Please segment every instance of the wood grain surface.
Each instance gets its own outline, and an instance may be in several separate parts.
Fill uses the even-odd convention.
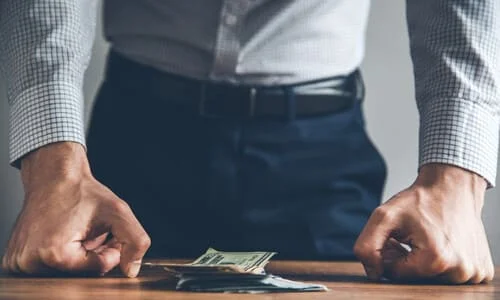
[[[118,299],[122,300],[135,299],[170,299],[174,300],[189,299],[236,299],[240,300],[251,299],[277,300],[284,299],[292,300],[303,299],[368,299],[372,300],[389,299],[500,299],[500,279],[495,279],[492,283],[479,285],[468,285],[452,286],[425,284],[411,285],[393,284],[389,282],[377,283],[370,282],[365,278],[362,266],[358,263],[330,262],[272,261],[266,269],[269,273],[278,274],[286,278],[321,283],[329,286],[330,292],[304,293],[283,293],[250,295],[195,293],[174,291],[175,281],[167,276],[161,269],[149,268],[143,268],[138,278],[132,279],[125,278],[118,272],[113,272],[105,277],[97,278],[39,278],[17,277],[6,274],[0,274],[0,299]],[[496,269],[498,275],[500,268]]]

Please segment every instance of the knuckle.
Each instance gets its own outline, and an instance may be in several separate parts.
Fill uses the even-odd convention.
[[[484,281],[486,277],[486,274],[484,270],[480,271],[479,270],[476,274],[474,283],[478,284]]]
[[[40,258],[35,252],[31,251],[22,251],[16,259],[17,267],[19,271],[27,274],[35,274],[39,272],[40,270]]]
[[[145,233],[144,233],[138,238],[137,242],[137,246],[139,250],[148,250],[151,245],[151,238]]]
[[[29,258],[25,255],[21,255],[21,256],[17,258],[17,265],[20,270],[21,271],[27,273],[31,273],[33,268],[32,267],[31,263],[31,259]]]
[[[438,251],[433,251],[428,254],[428,261],[432,262],[429,264],[423,264],[424,269],[424,273],[428,274],[429,275],[434,275],[441,274],[445,272],[451,268],[451,262]]]
[[[484,282],[488,282],[493,280],[495,273],[495,269],[492,261],[490,260],[487,265],[484,269],[484,273],[483,280]]]
[[[368,248],[366,244],[360,241],[357,241],[353,248],[353,251],[356,257],[358,257],[358,259],[362,259],[367,256],[368,250]]]
[[[471,265],[467,264],[462,264],[462,265],[459,269],[456,279],[456,282],[454,283],[462,284],[468,282],[475,274],[474,269]]]
[[[52,246],[51,247],[39,249],[39,255],[42,261],[49,266],[57,268],[63,268],[68,266],[71,262],[71,258],[70,253],[58,247]]]
[[[382,205],[375,209],[374,213],[373,214],[378,220],[382,220],[387,222],[391,222],[392,221],[396,218],[397,212],[393,209],[389,208],[388,206]]]
[[[111,202],[111,209],[119,213],[124,213],[130,211],[130,206],[124,201],[120,199],[116,199]]]
[[[16,274],[20,273],[19,268],[18,270],[17,266],[13,260],[11,260],[8,265],[8,272],[15,274]]]
[[[495,275],[495,272],[494,267],[492,270],[488,270],[485,275],[484,281],[487,282],[489,282],[493,280]]]
[[[142,234],[137,236],[131,240],[129,244],[128,242],[128,247],[129,251],[136,253],[141,253],[146,252],[149,248],[151,244],[151,240],[149,236],[145,233]]]
[[[432,263],[427,273],[429,274],[436,275],[445,273],[450,267],[450,265],[447,261],[440,259]]]
[[[3,257],[2,262],[2,268],[6,270],[5,271],[12,273],[16,273],[16,269],[15,260],[12,254],[7,254]]]
[[[484,273],[480,272],[476,272],[476,273],[472,275],[470,279],[469,278],[468,283],[473,284],[478,284],[482,282],[484,278]]]

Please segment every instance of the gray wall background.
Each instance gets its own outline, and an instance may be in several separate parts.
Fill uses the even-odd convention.
[[[385,191],[384,200],[413,182],[416,177],[418,117],[414,98],[413,81],[404,11],[404,1],[373,1],[370,20],[367,32],[367,54],[362,66],[367,87],[367,96],[365,108],[369,134],[385,157],[389,168],[389,176]],[[0,250],[5,247],[9,232],[22,204],[23,194],[17,170],[8,166],[8,108],[3,85],[0,85]],[[94,47],[94,55],[87,73],[85,85],[86,103],[86,112],[90,110],[92,101],[101,81],[107,47],[103,39],[99,25],[98,33]],[[496,263],[500,263],[500,225],[496,215],[500,210],[500,203],[497,190],[490,190],[487,194],[486,204],[483,213],[488,235]]]

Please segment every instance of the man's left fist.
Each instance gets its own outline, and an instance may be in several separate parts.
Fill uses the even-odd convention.
[[[491,281],[494,275],[494,268],[487,239],[481,217],[486,185],[485,180],[473,173],[453,166],[438,164],[428,164],[421,168],[418,178],[412,186],[398,194],[375,210],[358,239],[354,247],[354,252],[364,265],[368,277],[374,280],[384,277],[397,281],[408,281],[431,280],[450,284],[477,283]],[[409,245],[412,251],[406,251],[399,242]]]

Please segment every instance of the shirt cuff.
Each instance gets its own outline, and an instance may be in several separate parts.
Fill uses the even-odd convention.
[[[31,87],[12,99],[10,107],[10,118],[9,145],[10,163],[15,167],[20,168],[20,159],[27,154],[36,149],[45,145],[56,142],[68,141],[77,142],[85,146],[83,118],[83,94],[81,88],[69,83],[54,82],[50,82]]]
[[[494,187],[496,178],[499,131],[499,119],[498,115],[493,114],[492,110],[483,104],[468,100],[458,99],[438,99],[426,103],[425,107],[420,107],[420,114],[421,118],[419,140],[420,144],[419,159],[419,167],[429,163],[442,163],[454,165],[476,173],[483,177],[488,183],[488,187]]]

